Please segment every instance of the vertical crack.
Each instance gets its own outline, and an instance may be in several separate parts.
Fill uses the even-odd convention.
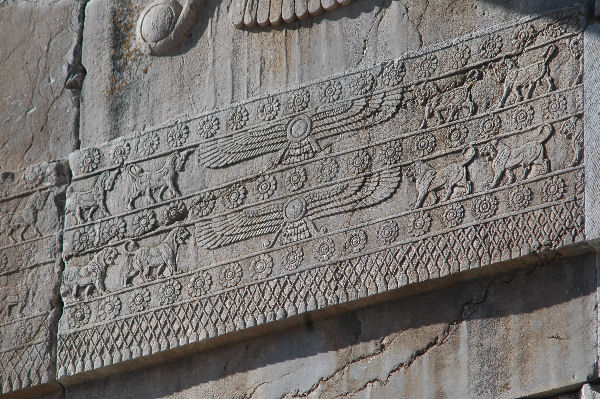
[[[73,105],[75,112],[72,129],[74,142],[74,150],[79,149],[81,145],[80,134],[80,121],[81,89],[87,72],[82,63],[83,32],[85,23],[85,12],[89,0],[79,0],[75,16],[76,18],[76,38],[70,50],[68,57],[68,67],[64,87],[70,90],[72,94]]]

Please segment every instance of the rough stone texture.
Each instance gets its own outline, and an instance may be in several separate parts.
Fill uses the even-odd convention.
[[[514,398],[535,394],[546,398],[543,394],[557,389],[571,391],[595,373],[596,356],[592,349],[595,345],[596,263],[592,254],[495,277],[461,284],[453,287],[393,301],[325,320],[312,320],[307,316],[304,326],[217,348],[156,366],[77,385],[67,383],[65,399],[116,397],[123,398],[341,398]],[[152,385],[147,381],[161,381]]]
[[[389,0],[353,1],[350,5],[289,25],[282,29],[258,28],[243,30],[234,28],[230,22],[234,8],[230,1],[214,0],[203,2],[188,39],[166,57],[144,57],[136,44],[135,28],[138,16],[149,2],[140,0],[112,1],[92,0],[87,7],[88,23],[85,30],[83,62],[89,73],[84,83],[82,110],[81,139],[84,147],[94,146],[117,137],[224,107],[234,103],[336,74],[346,73],[350,69],[367,67],[424,47],[528,15],[573,5],[571,0],[477,0]]]
[[[585,71],[584,94],[585,114],[584,127],[585,132],[584,139],[585,156],[591,159],[596,159],[600,154],[600,143],[597,139],[600,135],[600,116],[594,107],[600,100],[600,73],[596,67],[600,61],[600,25],[594,24],[587,29],[584,35],[584,51],[589,55],[585,58],[584,67]],[[595,238],[600,236],[600,221],[593,216],[600,214],[600,172],[595,162],[589,165],[586,169],[585,174],[586,183],[585,196],[587,200],[586,215],[590,222],[586,224],[586,232],[588,236]],[[583,132],[576,131],[580,141]]]
[[[78,105],[70,90],[64,87],[70,74],[69,61],[78,38],[78,0],[41,0],[36,2],[24,1],[0,1],[0,80],[2,93],[0,97],[0,171],[7,171],[20,169],[39,162],[66,159],[69,153],[77,148]]]
[[[61,254],[62,242],[62,212],[66,179],[63,166],[59,163],[41,163],[17,172],[2,172],[0,184],[0,366],[0,392],[4,393],[53,381],[56,377],[56,332],[61,310],[59,294],[60,275],[62,270]]]
[[[281,92],[73,153],[69,160],[75,177],[67,195],[64,251],[67,259],[64,286],[65,313],[60,328],[59,375],[72,375],[310,311],[365,298],[411,284],[422,282],[547,250],[558,249],[584,240],[583,195],[583,155],[578,133],[582,131],[581,21],[579,8],[502,25],[371,67]]]

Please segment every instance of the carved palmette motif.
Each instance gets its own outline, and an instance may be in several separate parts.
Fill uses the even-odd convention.
[[[66,177],[62,165],[57,163],[41,163],[21,171],[3,172],[0,182],[0,365],[0,394],[51,381],[54,367],[53,360],[55,348],[52,336],[57,328],[57,318],[59,310],[52,306],[58,302],[58,274],[57,261],[60,257],[59,250],[58,233],[62,227],[58,204],[64,196]]]
[[[73,154],[70,164],[78,165],[70,193],[88,193],[105,176],[115,182],[98,197],[106,203],[79,200],[81,211],[66,216],[64,256],[66,260],[65,311],[59,336],[59,374],[66,375],[118,362],[304,312],[360,298],[429,279],[584,241],[581,55],[576,44],[582,37],[578,11],[568,10],[557,14],[531,19],[452,42],[379,65],[252,100],[193,119],[175,123]]]

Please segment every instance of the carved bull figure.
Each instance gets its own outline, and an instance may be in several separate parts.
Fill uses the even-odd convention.
[[[504,62],[508,70],[504,79],[503,95],[498,105],[498,109],[504,107],[511,93],[515,93],[517,97],[517,102],[531,98],[535,89],[543,79],[546,81],[548,92],[555,90],[554,82],[551,76],[549,64],[557,51],[557,47],[554,43],[547,47],[542,60],[532,64],[522,67],[518,67],[516,61],[512,59],[505,59]],[[524,89],[528,89],[526,93],[522,93]]]

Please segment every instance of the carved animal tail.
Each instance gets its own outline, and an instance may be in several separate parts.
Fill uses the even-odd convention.
[[[139,247],[139,245],[132,240],[127,240],[124,245],[124,249],[127,254],[130,255],[134,255],[137,250]]]
[[[544,63],[547,64],[549,63],[556,53],[558,49],[556,45],[554,44],[552,44],[548,46],[544,55]]]
[[[555,129],[551,126],[553,125],[545,124],[547,125],[543,125],[540,129],[540,143],[545,143],[552,135]]]

